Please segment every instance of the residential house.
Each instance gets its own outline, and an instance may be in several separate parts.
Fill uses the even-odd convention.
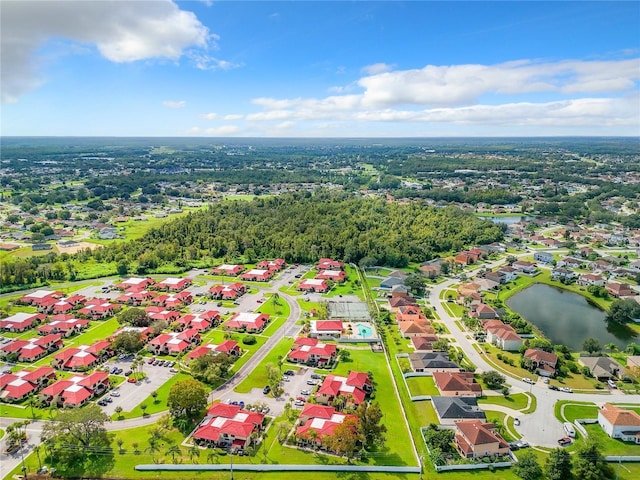
[[[309,336],[312,338],[323,340],[336,340],[341,338],[344,327],[343,322],[338,320],[320,320],[316,321],[312,321]]]
[[[475,254],[470,251],[463,251],[456,255],[453,260],[454,262],[463,266],[468,266],[466,265],[474,264],[478,262],[480,258],[480,254],[476,252]]]
[[[495,425],[491,423],[486,423],[480,420],[461,420],[456,423],[456,431],[454,439],[458,452],[465,458],[479,458],[487,456],[509,454],[509,446],[499,434],[495,430]]]
[[[157,294],[154,292],[146,290],[141,290],[131,289],[126,291],[115,299],[116,302],[133,306],[139,306],[147,302],[151,302]]]
[[[224,353],[232,357],[239,357],[242,353],[237,341],[231,340],[225,340],[219,345],[208,343],[197,347],[187,354],[185,358],[191,360],[205,355],[209,353],[218,354]]]
[[[38,332],[40,335],[44,335],[60,333],[64,337],[69,337],[80,332],[89,326],[90,322],[87,320],[73,318],[66,320],[53,320],[46,324],[38,327]]]
[[[34,305],[38,306],[43,300],[48,299],[58,299],[64,296],[61,292],[57,291],[41,290],[37,290],[26,295],[20,298],[18,302],[30,305]]]
[[[78,315],[95,320],[97,320],[109,318],[115,315],[116,311],[119,307],[103,300],[104,299],[91,299],[86,302],[84,307],[77,311]]]
[[[489,343],[493,344],[506,351],[518,351],[521,346],[522,346],[523,340],[511,326],[506,324],[499,320],[489,320],[484,322],[483,323],[482,327],[486,334],[486,339]]]
[[[166,294],[160,295],[154,298],[151,303],[158,306],[162,307],[165,309],[178,310],[192,303],[193,299],[191,292],[184,290],[176,293]]]
[[[329,258],[321,258],[318,262],[316,266],[316,270],[340,270],[344,269],[345,264],[343,262],[334,260]]]
[[[578,362],[582,365],[588,367],[592,376],[598,380],[603,381],[614,378],[620,378],[625,374],[625,369],[616,361],[609,357],[579,357]]]
[[[405,306],[412,305],[416,305],[416,301],[412,298],[396,297],[388,298],[389,309],[393,312],[397,311],[400,307]]]
[[[38,360],[62,347],[63,343],[60,334],[50,334],[43,337],[37,337],[26,340],[22,340],[18,339],[0,347],[0,355],[4,358],[14,359],[21,362],[32,362]]]
[[[531,274],[535,273],[536,269],[536,264],[534,263],[522,260],[517,260],[512,264],[512,268],[513,268],[518,271],[527,274]]]
[[[546,377],[552,377],[555,375],[558,359],[557,355],[537,348],[530,348],[525,351],[523,357],[532,361],[532,365],[539,375]]]
[[[346,403],[351,404],[356,406],[363,402],[368,394],[373,390],[373,385],[367,373],[361,372],[351,371],[347,377],[332,375],[327,375],[316,393],[315,398],[317,403],[325,405],[330,405],[339,395],[347,399]]]
[[[496,310],[492,307],[483,303],[478,304],[471,304],[470,308],[469,317],[473,318],[484,319],[494,319],[498,317]]]
[[[201,342],[201,338],[199,332],[195,329],[187,329],[181,332],[162,333],[150,341],[147,345],[147,349],[154,355],[178,355],[185,352],[194,346]]]
[[[314,277],[317,279],[326,280],[330,280],[338,283],[346,281],[346,272],[343,270],[322,270]]]
[[[47,366],[41,366],[34,370],[23,370],[13,373],[5,373],[0,376],[0,400],[6,402],[19,402],[36,392],[45,386],[56,377],[54,369]]]
[[[516,279],[517,277],[517,273],[518,271],[514,268],[510,266],[504,266],[500,268],[496,271],[503,277],[503,279],[502,283],[507,283]]]
[[[310,292],[326,293],[329,290],[329,286],[326,280],[318,279],[304,279],[298,284],[297,289],[301,291]]]
[[[431,279],[435,278],[439,275],[441,274],[441,266],[439,265],[422,265],[419,269],[422,274],[427,278]]]
[[[239,406],[222,403],[214,403],[207,412],[207,416],[194,431],[193,438],[196,444],[227,449],[236,454],[243,451],[254,442],[263,428],[265,418],[264,414],[244,410]]]
[[[435,395],[431,397],[432,404],[436,412],[440,424],[445,425],[455,425],[457,421],[464,420],[469,420],[476,419],[486,421],[486,417],[485,413],[478,405],[476,397],[472,396],[454,397],[456,396],[441,396]]]
[[[169,324],[176,321],[180,318],[180,313],[175,310],[170,310],[160,306],[149,306],[145,308],[145,311],[149,317],[154,320],[160,320],[168,322]]]
[[[584,274],[579,277],[576,282],[578,285],[587,287],[590,286],[594,286],[603,287],[605,284],[605,279],[601,275],[591,274]]]
[[[253,281],[266,282],[273,276],[274,272],[268,269],[252,269],[240,275],[243,281]]]
[[[213,299],[226,300],[234,300],[245,294],[247,290],[246,286],[241,283],[237,282],[229,285],[216,285],[210,288],[209,291]]]
[[[636,369],[640,368],[640,355],[631,355],[627,357],[627,364],[626,366],[630,369]]]
[[[245,331],[251,333],[261,332],[265,327],[269,320],[269,315],[267,314],[246,312],[238,312],[233,315],[222,325],[224,329],[239,331]]]
[[[174,292],[178,292],[183,290],[188,287],[192,284],[192,280],[189,278],[183,278],[169,277],[160,282],[155,285],[155,288],[159,290]]]
[[[155,280],[151,278],[145,278],[131,277],[118,284],[115,285],[115,288],[121,290],[127,290],[132,289],[136,291],[146,290],[149,287],[155,284]]]
[[[476,382],[472,372],[433,372],[433,378],[434,382],[439,391],[442,396],[472,396],[477,397],[482,396],[482,388],[480,384]]]
[[[442,352],[416,352],[408,354],[408,355],[412,368],[414,372],[427,373],[453,371],[455,372],[460,371],[459,365],[449,359],[448,353]]]
[[[244,265],[238,265],[236,264],[232,265],[224,264],[217,267],[212,270],[212,274],[217,275],[234,276],[238,275],[245,270]]]
[[[534,259],[535,261],[547,264],[553,263],[554,257],[552,253],[544,252],[535,252],[534,255]]]
[[[409,288],[404,285],[396,285],[391,288],[391,292],[390,294],[392,298],[398,297],[408,299],[412,299],[412,295],[409,290]]]
[[[435,329],[431,325],[430,321],[426,320],[412,321],[405,321],[398,323],[399,330],[401,334],[404,338],[409,338],[417,336],[430,336],[435,334]]]
[[[66,349],[54,356],[51,363],[54,368],[62,370],[83,371],[89,370],[100,362],[112,356],[113,352],[110,347],[111,342],[107,340],[101,340],[89,346],[85,345]]]
[[[636,412],[632,410],[627,410],[616,406],[609,403],[605,403],[598,412],[598,423],[608,436],[615,438],[640,444],[640,415]]]
[[[205,331],[214,326],[216,326],[220,323],[221,319],[219,312],[213,310],[209,310],[200,314],[188,314],[181,317],[176,321],[179,325],[179,330],[183,330],[186,328],[194,328],[201,332]]]
[[[258,263],[256,266],[259,269],[266,269],[271,271],[275,273],[276,272],[280,271],[285,268],[286,264],[285,260],[281,258],[275,260],[269,261],[265,260]]]
[[[323,448],[323,441],[326,437],[335,435],[336,428],[348,419],[352,421],[354,426],[357,425],[358,417],[352,414],[342,414],[333,407],[307,403],[304,407],[300,415],[300,426],[297,427],[295,437],[298,444],[306,447]]]
[[[294,342],[293,346],[287,356],[288,360],[294,363],[299,363],[315,367],[325,367],[331,365],[335,362],[337,355],[337,348],[335,344],[328,344],[320,343],[317,338],[298,337]]]
[[[551,274],[551,278],[555,280],[571,280],[577,277],[576,273],[563,267],[557,267],[552,270]]]
[[[382,289],[391,289],[393,286],[398,285],[404,285],[404,279],[396,277],[385,277],[381,282],[379,286]]]
[[[94,397],[98,396],[108,389],[109,385],[109,376],[108,372],[100,371],[96,371],[88,375],[77,374],[70,378],[59,380],[40,391],[40,397],[43,402],[48,405],[52,404],[58,407],[79,407],[86,404]]]
[[[33,327],[46,318],[45,314],[37,313],[33,313],[19,312],[4,319],[0,320],[0,330],[12,332],[23,332]]]
[[[505,283],[505,276],[500,273],[501,272],[495,271],[491,271],[493,272],[488,272],[484,274],[484,278],[493,282],[494,284],[499,285]]]
[[[423,336],[412,336],[411,341],[415,350],[418,351],[433,351],[433,344],[439,340],[439,337],[436,335],[427,335]]]
[[[635,295],[635,293],[629,284],[625,283],[612,282],[608,282],[605,286],[608,293],[612,296],[618,298],[624,297],[631,296]]]

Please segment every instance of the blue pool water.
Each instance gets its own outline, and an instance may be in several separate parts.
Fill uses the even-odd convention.
[[[371,337],[373,332],[372,328],[369,326],[361,324],[357,324],[358,331],[360,336],[364,338],[365,337]]]

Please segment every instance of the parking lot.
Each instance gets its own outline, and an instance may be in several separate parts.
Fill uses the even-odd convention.
[[[116,389],[119,395],[115,397],[109,395],[109,393],[102,397],[109,396],[114,400],[102,407],[104,412],[111,416],[114,413],[117,406],[121,406],[125,412],[133,410],[138,405],[148,398],[152,391],[159,389],[164,383],[172,377],[175,373],[171,372],[169,367],[156,366],[145,363],[142,371],[148,376],[139,383],[130,383],[126,381],[119,385]],[[110,361],[105,365],[121,368],[125,371],[131,369],[131,361]]]

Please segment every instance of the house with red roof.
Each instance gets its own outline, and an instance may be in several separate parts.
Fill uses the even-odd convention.
[[[245,270],[244,265],[236,265],[224,264],[217,267],[212,270],[212,274],[217,275],[234,276],[238,275]]]
[[[265,418],[264,414],[244,410],[239,406],[222,403],[216,403],[209,408],[207,415],[194,432],[193,437],[196,444],[227,449],[235,453],[243,451],[252,444],[257,435],[253,435],[261,432],[264,426]]]
[[[234,300],[246,293],[247,289],[245,285],[241,283],[237,282],[229,285],[216,285],[210,288],[209,291],[213,299]]]
[[[295,340],[292,348],[286,358],[293,363],[299,363],[315,367],[324,367],[328,365],[332,365],[335,361],[337,356],[337,346],[334,344],[327,344],[321,343],[315,338],[300,337]]]
[[[277,272],[283,269],[286,265],[285,259],[279,258],[278,259],[270,261],[265,260],[258,263],[256,266],[259,269],[265,269],[269,270],[273,272]]]
[[[101,394],[108,389],[109,385],[108,372],[96,371],[89,375],[77,374],[70,378],[58,380],[53,384],[47,387],[40,392],[40,398],[46,405],[53,404],[59,407],[78,407],[86,404],[93,398]]]
[[[473,253],[470,251],[463,251],[458,254],[453,258],[454,262],[463,266],[467,266],[468,265],[477,263],[479,260],[481,255],[477,253]]]
[[[240,278],[244,281],[255,281],[266,282],[274,275],[274,271],[267,269],[252,269],[242,274]]]
[[[391,312],[397,312],[399,308],[403,306],[416,305],[415,299],[411,298],[406,298],[399,296],[395,297],[388,298],[389,308]]]
[[[143,343],[147,343],[154,335],[153,329],[150,327],[137,327],[129,325],[125,325],[116,331],[110,338],[111,342],[119,335],[123,333],[130,332],[136,332],[140,334],[140,338]]]
[[[205,355],[209,353],[219,354],[222,353],[226,354],[232,357],[239,357],[242,353],[237,341],[231,340],[225,340],[219,345],[208,343],[197,347],[185,357],[188,361]]]
[[[101,361],[113,356],[113,352],[110,347],[111,342],[107,340],[101,340],[89,346],[83,345],[67,349],[54,356],[51,363],[54,368],[63,370],[82,371],[88,370],[96,365]]]
[[[605,279],[603,276],[596,274],[584,274],[579,276],[576,282],[578,285],[587,287],[592,285],[601,287],[605,285]]]
[[[144,290],[151,286],[155,284],[155,280],[151,278],[144,278],[132,277],[120,283],[115,285],[115,288],[121,290],[127,290],[132,289],[135,291],[139,291]]]
[[[186,329],[185,331],[179,332],[164,333],[157,336],[147,344],[147,349],[155,355],[177,355],[186,351],[196,345],[200,343],[201,339],[199,332],[195,329]]]
[[[558,358],[554,353],[547,352],[543,350],[535,348],[530,348],[525,351],[523,357],[532,361],[532,365],[539,375],[546,377],[552,377],[555,375]]]
[[[231,318],[222,324],[223,328],[228,330],[243,331],[253,333],[262,331],[264,329],[270,318],[268,314],[245,312],[237,312]]]
[[[87,328],[90,323],[88,320],[72,318],[65,320],[52,320],[48,323],[37,328],[40,335],[44,335],[60,333],[64,337],[69,337],[78,333]]]
[[[207,330],[213,326],[217,326],[221,321],[221,317],[220,312],[213,310],[209,310],[198,314],[188,314],[181,317],[176,321],[180,326],[180,330],[187,328],[195,328],[201,332]]]
[[[177,310],[192,303],[193,301],[193,297],[191,293],[185,290],[172,294],[166,294],[160,295],[154,298],[151,302],[154,305],[160,306],[166,309]]]
[[[304,447],[322,448],[323,440],[327,437],[335,435],[336,428],[347,421],[354,429],[357,428],[358,419],[357,415],[340,413],[333,407],[307,403],[300,415],[300,426],[297,427],[295,437],[298,444]]]
[[[316,402],[320,404],[329,405],[334,401],[336,397],[341,396],[346,398],[346,405],[351,404],[356,406],[363,402],[368,394],[373,390],[373,386],[369,378],[367,373],[351,371],[347,377],[332,375],[327,375],[315,395]]]
[[[133,306],[139,306],[146,302],[152,301],[156,295],[156,293],[148,290],[134,290],[128,290],[126,291],[115,299],[116,302]]]
[[[418,351],[433,351],[433,344],[439,340],[438,336],[434,334],[429,335],[421,336],[412,336],[411,341],[415,350]]]
[[[115,305],[102,299],[91,299],[86,302],[84,307],[79,310],[77,314],[85,317],[96,320],[110,318],[116,313],[118,307]]]
[[[522,346],[523,340],[511,326],[506,324],[499,320],[488,320],[483,323],[482,327],[486,334],[486,340],[490,343],[496,345],[506,351],[517,351]]]
[[[189,278],[183,278],[169,277],[155,285],[156,290],[160,290],[174,292],[178,292],[183,290],[188,287],[192,284],[192,280]]]
[[[612,438],[618,438],[622,440],[640,444],[640,415],[636,412],[632,410],[627,410],[613,405],[609,403],[605,403],[598,412],[598,422],[602,429]]]
[[[473,373],[469,372],[433,372],[432,376],[435,384],[442,396],[471,396],[478,397],[482,396],[482,388],[480,384],[476,382]]]
[[[397,309],[396,314],[396,321],[398,322],[409,321],[414,322],[419,321],[423,321],[427,320],[426,316],[422,312],[421,308],[417,305],[413,305],[401,306]]]
[[[328,258],[320,258],[316,266],[316,270],[340,270],[344,269],[345,263]]]
[[[0,329],[5,331],[14,332],[23,332],[33,327],[46,318],[45,314],[39,313],[16,312],[15,314],[1,320],[0,321]]]
[[[404,338],[409,338],[419,336],[430,336],[435,334],[435,329],[431,325],[430,321],[425,319],[426,320],[414,321],[404,321],[398,323],[399,330],[401,334]]]
[[[509,454],[509,446],[506,442],[496,431],[495,425],[491,423],[487,423],[480,420],[461,420],[456,422],[455,421],[456,429],[454,440],[457,449],[461,456],[465,458],[481,458],[487,456]]]
[[[30,305],[39,305],[46,299],[56,299],[61,298],[64,296],[62,292],[57,291],[41,290],[37,290],[26,295],[20,298],[18,302]]]
[[[316,321],[311,321],[309,337],[321,340],[334,340],[338,339],[342,336],[344,325],[342,321],[336,320],[320,320]]]
[[[605,286],[608,293],[612,296],[616,298],[631,296],[635,295],[635,293],[629,284],[625,283],[612,282],[608,282]]]
[[[154,320],[162,320],[171,323],[178,320],[180,317],[180,313],[175,310],[170,310],[163,307],[157,306],[149,306],[145,308],[145,310],[149,317]]]
[[[346,272],[343,270],[321,270],[315,277],[316,279],[325,280],[329,280],[333,281],[337,283],[344,282],[346,279]]]
[[[0,347],[0,355],[4,358],[10,358],[14,357],[17,361],[25,362],[27,361],[31,362],[39,359],[62,347],[63,343],[60,334],[50,334],[43,337],[37,337],[26,340],[22,340],[18,339]]]
[[[7,402],[19,402],[25,399],[31,394],[36,392],[56,377],[54,369],[47,366],[43,366],[33,370],[23,370],[13,373],[8,373],[0,375],[0,400]]]
[[[304,279],[298,283],[297,289],[301,291],[309,292],[326,293],[329,289],[329,284],[324,279]]]

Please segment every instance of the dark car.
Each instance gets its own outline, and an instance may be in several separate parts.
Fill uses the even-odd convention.
[[[558,391],[560,389],[557,386],[553,385],[549,384],[551,385],[548,385],[548,388],[552,390]]]
[[[124,372],[124,375],[127,376],[131,375],[133,373],[132,370],[128,370]]]
[[[322,379],[322,375],[318,374],[314,374],[316,373],[310,375],[311,379],[315,379],[318,380]]]
[[[269,385],[265,386],[263,390],[263,394],[265,394],[265,395],[269,393],[270,393],[271,389]]]
[[[570,438],[568,437],[563,437],[558,440],[558,444],[561,446],[566,446],[571,444],[572,442]]]
[[[296,374],[295,373],[293,370],[285,370],[284,373],[284,375],[292,376]]]

